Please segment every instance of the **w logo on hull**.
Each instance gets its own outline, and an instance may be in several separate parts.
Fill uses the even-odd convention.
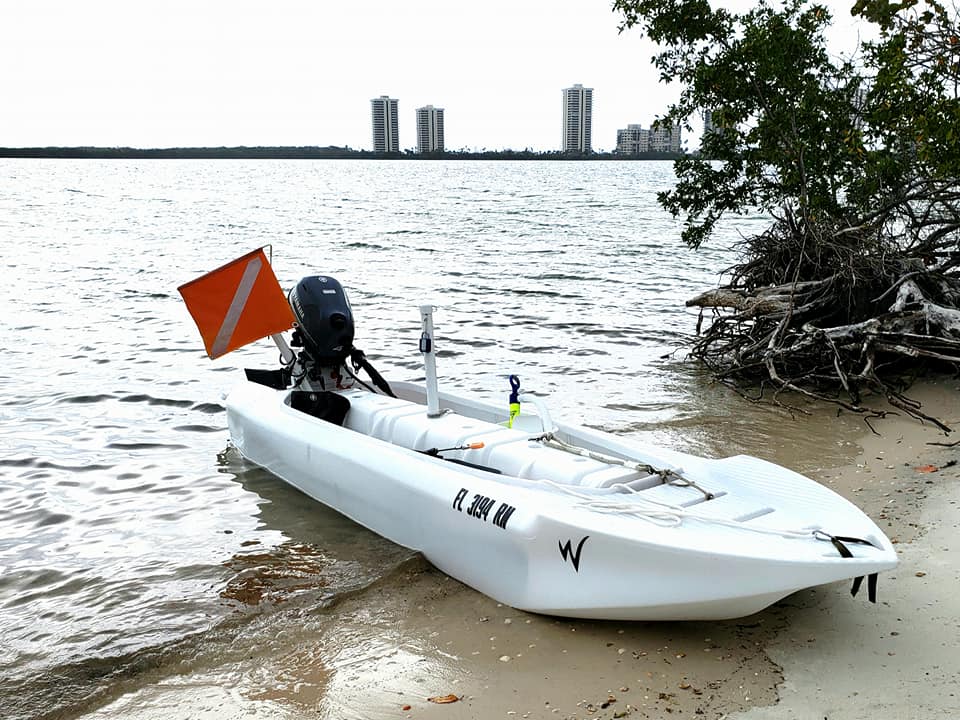
[[[560,553],[565,562],[569,559],[573,566],[575,571],[579,572],[579,567],[582,549],[585,542],[590,536],[584,536],[579,542],[575,551],[572,548],[572,543],[570,539],[565,543],[558,542]]]

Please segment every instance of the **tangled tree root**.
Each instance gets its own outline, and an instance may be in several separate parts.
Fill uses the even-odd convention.
[[[773,389],[773,402],[785,406],[783,392],[791,391],[815,400],[826,401],[869,418],[883,416],[888,412],[865,406],[863,398],[877,394],[898,410],[950,432],[949,426],[922,411],[920,404],[903,394],[913,378],[932,365],[956,371],[960,368],[960,279],[947,262],[929,269],[924,262],[905,257],[876,259],[845,254],[845,264],[831,263],[836,269],[822,279],[808,279],[757,286],[756,277],[770,278],[772,264],[784,261],[765,253],[756,245],[784,239],[764,237],[750,239],[753,261],[733,269],[733,282],[690,299],[686,305],[702,308],[691,354],[706,364],[716,378],[753,400],[763,399],[766,389]],[[815,275],[818,265],[803,273],[794,272],[794,277]],[[707,310],[712,313],[708,327],[702,328]]]

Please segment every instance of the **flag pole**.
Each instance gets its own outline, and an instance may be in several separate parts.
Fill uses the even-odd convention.
[[[295,359],[295,356],[292,350],[281,333],[276,333],[269,336],[272,338],[280,352],[282,364],[286,366],[292,365]]]

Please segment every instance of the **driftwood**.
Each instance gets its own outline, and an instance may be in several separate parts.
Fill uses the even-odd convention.
[[[903,394],[913,378],[931,366],[955,372],[960,368],[960,221],[955,216],[935,225],[936,232],[879,242],[875,226],[813,232],[791,218],[783,219],[765,234],[745,240],[747,261],[731,269],[733,281],[687,301],[687,305],[701,310],[691,354],[705,363],[715,377],[752,399],[762,399],[767,389],[773,389],[773,401],[784,406],[784,391],[831,403],[867,417],[881,417],[887,412],[864,404],[864,397],[881,395],[894,408],[951,432],[943,422],[924,413],[919,404]]]

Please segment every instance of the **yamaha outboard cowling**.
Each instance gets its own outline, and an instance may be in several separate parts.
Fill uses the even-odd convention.
[[[384,394],[395,396],[388,383],[369,362],[362,351],[353,346],[355,331],[351,305],[341,284],[332,277],[319,275],[304,278],[289,292],[288,299],[297,324],[290,345],[303,348],[289,372],[296,389],[314,393],[321,391],[351,389],[355,381],[373,391],[371,387],[357,377],[355,371],[362,369],[367,373],[375,386]]]
[[[302,279],[290,292],[288,298],[297,323],[294,344],[300,344],[318,366],[336,368],[344,363],[352,351],[355,330],[351,306],[343,288],[337,280],[328,276],[311,276]]]

